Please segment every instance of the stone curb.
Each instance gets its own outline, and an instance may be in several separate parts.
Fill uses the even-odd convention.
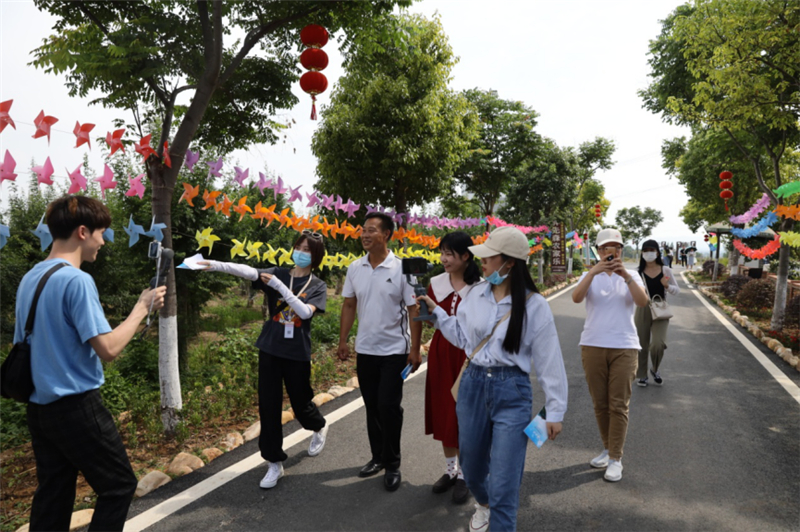
[[[691,278],[693,283],[697,285],[700,292],[713,302],[727,314],[731,317],[731,319],[774,352],[783,360],[796,370],[800,372],[800,357],[796,356],[791,349],[784,346],[777,340],[767,335],[765,331],[749,320],[747,316],[742,314],[735,308],[724,303],[719,296],[707,288],[698,284],[693,275],[687,273],[687,277]]]

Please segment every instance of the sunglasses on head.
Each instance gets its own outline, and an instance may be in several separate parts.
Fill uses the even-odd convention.
[[[319,241],[322,241],[323,237],[320,233],[315,232],[308,230],[303,230],[301,234]]]

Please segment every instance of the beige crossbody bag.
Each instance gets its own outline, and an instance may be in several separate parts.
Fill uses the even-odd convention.
[[[489,335],[481,341],[473,351],[465,360],[454,384],[451,388],[451,394],[457,403],[460,384],[464,372],[470,363],[472,359],[486,344],[491,338],[499,325],[510,317],[511,311],[510,309],[495,325]],[[526,302],[534,293],[533,291],[526,296]]]

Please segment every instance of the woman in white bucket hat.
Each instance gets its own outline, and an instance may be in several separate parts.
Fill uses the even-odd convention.
[[[529,244],[524,234],[516,228],[500,227],[493,231],[484,244],[470,247],[470,251],[480,258],[486,281],[474,287],[462,302],[457,315],[449,316],[428,297],[420,297],[437,318],[435,325],[451,343],[465,350],[472,359],[462,375],[456,410],[459,422],[459,444],[465,479],[478,504],[470,522],[470,531],[487,530],[490,520],[492,530],[515,530],[528,437],[522,432],[532,419],[532,392],[529,373],[534,369],[545,396],[547,428],[550,439],[555,439],[562,429],[562,421],[567,408],[568,385],[554,320],[546,300],[538,293],[527,266]]]
[[[634,320],[634,309],[649,304],[642,281],[637,272],[627,270],[622,263],[621,255],[624,244],[620,232],[615,229],[605,228],[598,233],[597,240],[600,261],[580,278],[572,296],[575,303],[581,303],[585,298],[587,315],[580,341],[582,359],[588,388],[593,401],[597,423],[605,449],[589,462],[592,467],[607,469],[603,478],[614,483],[622,479],[622,467],[621,460],[627,432],[629,406],[632,384],[636,373],[640,344]]]

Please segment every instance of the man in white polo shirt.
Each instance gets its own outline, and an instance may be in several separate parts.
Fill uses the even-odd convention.
[[[368,254],[349,265],[342,295],[345,299],[342,308],[338,357],[344,361],[351,355],[347,342],[357,311],[359,322],[356,340],[357,374],[366,410],[368,433],[372,458],[359,472],[360,477],[373,476],[385,467],[384,486],[389,491],[395,491],[400,485],[400,443],[403,419],[402,397],[403,381],[401,374],[407,364],[411,364],[415,372],[421,363],[420,349],[421,323],[412,321],[418,312],[413,289],[402,275],[402,262],[386,247],[394,232],[394,221],[383,213],[369,213],[366,218],[361,235],[362,245]]]

